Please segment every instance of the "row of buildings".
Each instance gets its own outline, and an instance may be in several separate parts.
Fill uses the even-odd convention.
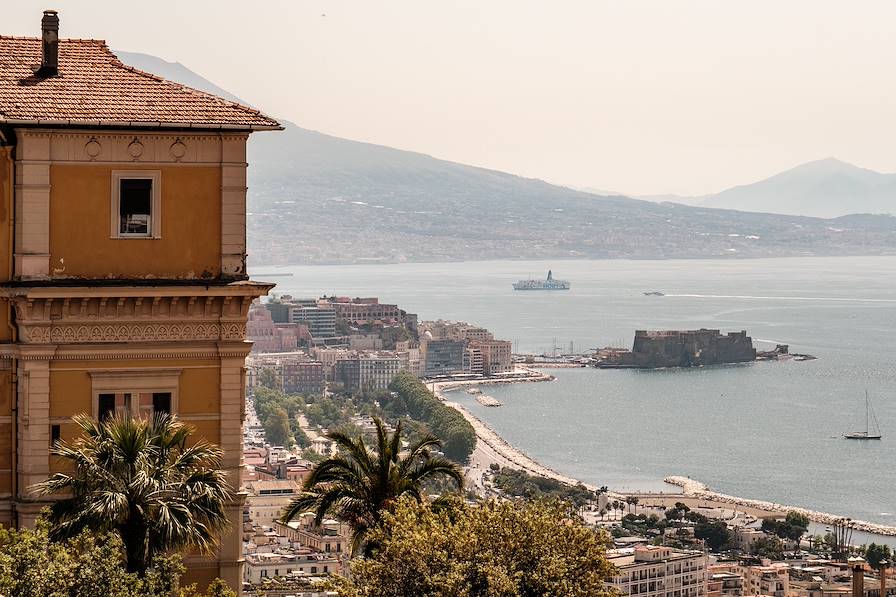
[[[253,339],[255,352],[286,352],[302,347],[336,346],[346,348],[383,348],[382,329],[402,330],[411,337],[416,337],[416,316],[402,311],[397,305],[381,303],[377,297],[351,298],[347,297],[295,298],[289,295],[281,295],[263,304],[257,301],[250,308],[248,334]]]
[[[639,546],[608,550],[608,560],[618,569],[608,584],[625,597],[739,597],[754,596],[777,597],[884,597],[896,596],[896,579],[891,579],[874,572],[861,560],[846,562],[810,559],[776,562],[764,561],[757,563],[719,562],[701,550],[683,550],[664,546],[638,545]]]
[[[513,372],[510,341],[496,339],[489,330],[463,322],[428,321],[417,324],[416,317],[409,317],[395,305],[383,305],[376,298],[352,299],[348,302],[320,299],[315,307],[293,300],[286,302],[281,298],[274,311],[257,302],[249,311],[249,336],[260,350],[254,350],[248,361],[248,385],[250,390],[258,384],[263,371],[271,371],[276,387],[288,393],[315,395],[322,393],[327,382],[338,384],[352,392],[385,390],[399,372],[408,371],[421,378],[458,375],[496,376]],[[327,310],[351,319],[345,320],[351,332],[346,343],[331,344],[310,342],[300,349],[294,339],[314,337],[310,329],[296,323],[276,323],[273,314],[278,309],[287,314],[309,309]],[[362,332],[355,326],[363,322],[376,323]],[[394,329],[403,330],[401,339],[396,338]]]
[[[242,519],[243,581],[248,592],[266,595],[332,595],[317,588],[330,574],[344,574],[350,554],[349,531],[345,525],[333,520],[324,520],[321,525],[314,524],[314,514],[307,513],[288,523],[280,522],[283,511],[300,493],[302,484],[311,472],[311,463],[300,460],[288,448],[268,445],[251,400],[247,405],[243,444],[243,465],[240,484],[245,488],[246,498]]]

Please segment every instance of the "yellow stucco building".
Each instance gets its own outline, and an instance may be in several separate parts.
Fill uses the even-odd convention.
[[[45,503],[29,489],[55,468],[48,449],[55,438],[72,439],[76,431],[70,417],[83,411],[97,417],[123,410],[142,415],[160,410],[176,413],[224,451],[224,465],[238,493],[244,395],[245,324],[249,303],[271,287],[248,281],[246,273],[246,141],[252,131],[280,129],[278,123],[257,111],[159,78],[122,64],[101,40],[58,40],[59,16],[44,12],[41,38],[0,37],[0,524],[29,526]],[[204,581],[219,576],[240,587],[242,500],[240,493],[228,510],[235,530],[224,537],[217,558],[187,557],[190,580]]]

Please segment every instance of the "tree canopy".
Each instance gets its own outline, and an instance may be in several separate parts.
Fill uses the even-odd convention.
[[[441,440],[443,453],[449,458],[462,464],[468,460],[476,445],[476,434],[472,426],[458,411],[442,402],[415,376],[407,372],[402,372],[390,383],[390,388],[395,394],[383,405],[383,409],[392,416],[401,416],[408,415],[427,424],[435,436]]]
[[[880,544],[870,543],[865,549],[865,559],[872,568],[879,570],[883,567],[890,565],[893,555],[889,546],[884,544]]]
[[[773,560],[779,560],[783,559],[784,546],[781,540],[775,536],[762,537],[753,542],[751,546],[751,553],[756,556]]]
[[[784,520],[764,519],[762,523],[762,530],[767,533],[775,535],[783,540],[796,541],[798,542],[808,529],[809,523],[808,517],[797,512],[789,511]]]
[[[426,436],[409,445],[405,450],[402,446],[402,425],[400,421],[393,433],[389,435],[382,420],[374,418],[376,433],[376,448],[372,451],[366,444],[362,435],[354,436],[338,431],[326,435],[339,447],[339,453],[318,463],[304,483],[302,493],[287,507],[282,520],[287,522],[309,511],[314,511],[317,525],[330,515],[352,527],[352,546],[354,551],[364,544],[368,533],[379,526],[384,514],[390,510],[400,497],[409,497],[419,501],[423,499],[423,483],[431,478],[446,477],[454,481],[458,487],[463,487],[463,474],[456,464],[444,458],[432,456],[431,450],[439,446],[439,440],[433,436]]]
[[[605,557],[606,536],[585,526],[570,516],[568,506],[561,502],[534,501],[520,504],[492,501],[470,506],[457,501],[449,506],[440,508],[403,499],[392,513],[386,515],[383,526],[371,534],[378,547],[371,555],[352,563],[352,581],[346,581],[339,594],[345,597],[530,597],[550,595],[602,597],[611,595],[605,584],[615,570]]]
[[[66,472],[55,473],[34,488],[44,494],[65,496],[51,504],[47,517],[51,525],[51,539],[65,539],[77,536],[85,530],[116,533],[122,538],[128,571],[143,573],[150,565],[155,555],[173,550],[195,549],[208,554],[217,546],[220,534],[228,525],[224,506],[232,499],[225,474],[220,468],[221,451],[218,447],[203,441],[189,443],[193,428],[178,421],[175,417],[160,413],[150,419],[119,415],[101,422],[83,414],[73,418],[83,434],[72,443],[57,442],[51,452],[66,463]]]
[[[41,519],[35,528],[18,531],[0,528],[0,595],[23,597],[200,597],[194,586],[179,589],[179,577],[185,571],[178,556],[156,557],[143,576],[126,571],[121,539],[114,533],[95,535],[85,531],[68,540],[51,542],[48,524]],[[206,597],[235,597],[235,593],[218,579],[209,589]]]

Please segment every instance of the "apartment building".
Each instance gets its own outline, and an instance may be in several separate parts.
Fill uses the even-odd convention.
[[[497,374],[509,372],[513,370],[512,357],[512,346],[510,341],[498,340],[491,339],[489,340],[473,340],[469,342],[470,346],[478,350],[481,356],[482,373],[487,376],[492,376]]]
[[[301,360],[286,360],[281,365],[281,375],[283,391],[289,394],[316,395],[322,395],[326,382],[323,364],[317,361]]]
[[[299,486],[294,480],[259,480],[248,483],[246,488],[249,493],[247,500],[247,505],[250,521],[257,525],[272,525],[278,519],[288,504],[300,494]]]
[[[461,340],[440,340],[432,339],[427,331],[421,344],[421,349],[423,353],[424,369],[424,375],[429,376],[457,373],[464,370],[465,341]]]
[[[382,323],[399,322],[403,314],[397,305],[380,303],[378,298],[373,297],[363,298],[333,297],[326,302],[334,309],[337,319],[351,325],[362,325],[378,322]]]
[[[608,551],[607,556],[610,562],[617,567],[618,573],[608,583],[624,596],[653,597],[705,597],[707,590],[707,580],[706,576],[707,558],[703,552],[673,549],[669,547],[649,545]]]
[[[739,571],[744,579],[744,595],[760,595],[772,597],[788,597],[790,588],[789,575],[789,564],[773,564],[766,566],[740,566]]]
[[[368,353],[359,353],[347,359],[336,361],[334,377],[336,381],[342,384],[346,390],[351,392],[385,390],[402,369],[402,359],[393,353],[385,352],[372,352]]]
[[[742,575],[734,570],[734,566],[724,565],[708,566],[707,573],[707,597],[742,597],[744,594],[744,579]]]

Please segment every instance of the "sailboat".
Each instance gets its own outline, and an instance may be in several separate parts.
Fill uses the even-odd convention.
[[[879,425],[871,405],[867,390],[865,392],[865,430],[851,432],[844,435],[844,439],[863,440],[880,440],[881,437]]]

